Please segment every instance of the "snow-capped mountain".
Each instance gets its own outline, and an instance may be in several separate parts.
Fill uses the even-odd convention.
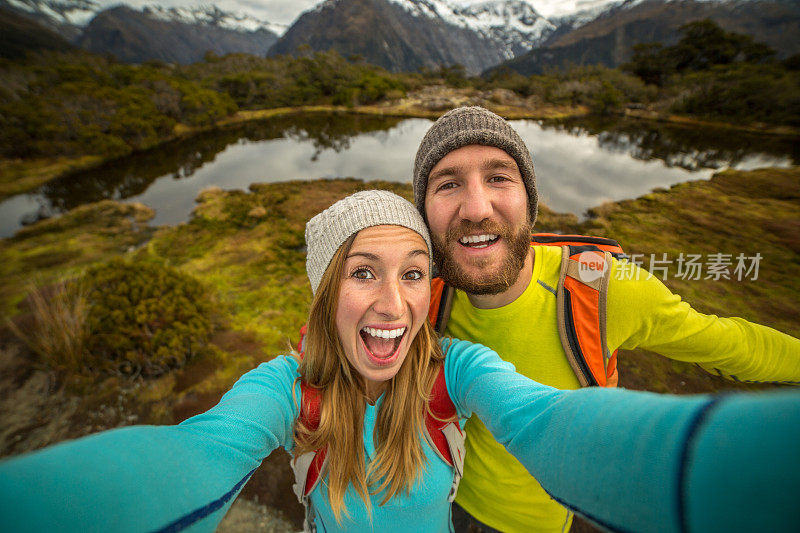
[[[541,15],[527,2],[520,0],[497,0],[483,2],[455,9],[454,13],[462,19],[465,26],[487,37],[506,44],[506,56],[510,58],[526,52],[539,45],[556,28],[554,24]]]
[[[261,20],[250,15],[238,12],[228,12],[221,10],[216,5],[204,5],[193,7],[173,7],[167,8],[154,4],[142,8],[144,13],[158,19],[170,22],[179,22],[185,24],[197,24],[213,26],[236,31],[254,32],[260,29],[265,29],[277,35],[283,34],[288,26]]]
[[[443,0],[388,0],[413,16],[440,20],[448,24],[473,31],[486,39],[502,43],[504,58],[510,58],[528,51],[545,39],[556,28],[553,24],[535,10],[532,5],[523,0],[490,0],[465,6]]]
[[[247,13],[223,11],[214,5],[208,4],[191,7],[174,7],[166,8],[154,3],[143,7],[139,10],[148,17],[166,22],[173,22],[189,25],[207,26],[245,33],[265,30],[278,36],[286,32],[287,26],[259,19]],[[0,6],[4,5],[29,15],[45,25],[63,33],[65,28],[69,28],[66,36],[71,40],[76,39],[78,34],[99,14],[108,9],[93,0],[0,0]]]
[[[80,27],[85,25],[101,10],[100,5],[92,0],[3,0],[0,4],[5,4],[24,12],[34,15],[46,17],[59,24],[67,24]]]
[[[104,10],[97,14],[84,29],[76,44],[89,51],[102,54],[109,53],[125,62],[138,63],[153,59],[171,63],[190,63],[202,60],[208,50],[220,56],[231,53],[244,53],[263,56],[277,39],[277,35],[262,25],[254,25],[255,30],[245,29],[248,19],[225,13],[215,8],[192,10],[171,10],[147,7],[140,11],[121,5]]]
[[[558,20],[561,24],[540,47],[505,63],[501,67],[511,69],[525,75],[536,74],[570,65],[603,65],[616,68],[630,59],[633,46],[642,43],[660,42],[666,45],[674,44],[681,36],[681,27],[692,21],[711,19],[727,31],[749,35],[757,42],[765,43],[776,51],[779,59],[800,53],[800,40],[790,37],[800,35],[800,2],[792,0],[626,0],[603,5],[599,12],[578,13]]]
[[[336,50],[345,57],[360,56],[370,63],[382,66],[392,71],[409,71],[458,64],[462,65],[468,73],[475,74],[514,55],[514,51],[527,49],[520,43],[531,46],[528,34],[516,33],[505,39],[497,39],[490,29],[505,15],[511,23],[515,14],[523,14],[523,9],[503,8],[507,4],[523,4],[517,0],[495,1],[493,12],[497,14],[496,19],[481,20],[468,11],[461,12],[445,0],[327,0],[302,14],[270,50],[270,54],[295,54],[305,46],[315,51]],[[519,18],[528,22],[513,20],[513,24],[535,30],[535,20],[541,18],[532,9]]]

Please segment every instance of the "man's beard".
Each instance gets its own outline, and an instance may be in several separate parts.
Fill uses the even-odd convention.
[[[522,269],[530,247],[531,224],[527,222],[515,234],[510,226],[487,220],[476,223],[464,220],[458,225],[448,229],[443,239],[437,235],[433,235],[434,262],[439,269],[439,274],[448,284],[469,294],[482,295],[499,294],[510,288],[517,280]],[[452,252],[454,247],[461,246],[457,240],[464,236],[477,233],[484,234],[496,234],[507,243],[508,250],[499,268],[494,273],[480,272],[475,275],[469,275],[462,265],[455,261]],[[479,260],[470,265],[481,269],[490,262],[486,260]]]

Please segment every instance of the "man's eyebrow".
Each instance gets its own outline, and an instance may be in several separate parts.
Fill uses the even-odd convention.
[[[504,168],[514,170],[518,170],[518,166],[513,160],[503,159],[492,159],[484,161],[483,166],[484,169],[487,170],[499,169]]]
[[[453,166],[447,167],[439,169],[434,172],[430,173],[428,180],[434,180],[444,176],[449,176],[457,174],[464,171],[464,166],[459,166],[455,165]]]

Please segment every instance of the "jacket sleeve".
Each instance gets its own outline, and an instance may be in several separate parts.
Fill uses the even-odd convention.
[[[297,412],[291,397],[297,362],[280,357],[244,375],[215,407],[176,426],[137,426],[108,431],[0,462],[0,522],[11,531],[176,531],[191,527],[194,531],[213,531],[249,477],[267,455],[278,446],[291,447],[292,425]]]
[[[552,497],[569,508],[612,531],[731,531],[780,530],[800,520],[800,508],[796,504],[796,495],[800,493],[800,393],[794,391],[766,394],[682,397],[595,387],[563,392],[537,383],[514,372],[511,366],[486,347],[456,340],[448,350],[445,366],[448,389],[460,413],[476,413],[499,442],[522,463]]]
[[[706,370],[735,380],[761,382],[780,382],[800,385],[800,340],[765,326],[752,323],[740,318],[725,318],[699,313],[670,290],[656,277],[634,265],[627,264],[620,270],[621,263],[615,260],[609,285],[607,317],[609,345],[613,351],[617,347],[625,349],[644,348],[676,360],[696,363]]]

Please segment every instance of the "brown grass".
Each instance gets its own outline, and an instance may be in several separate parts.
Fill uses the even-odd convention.
[[[30,308],[32,319],[27,327],[19,325],[8,319],[8,325],[14,334],[42,359],[47,366],[56,369],[78,371],[85,352],[89,334],[87,322],[89,306],[85,290],[81,285],[63,280],[51,285],[45,285],[39,281],[34,281],[25,301]]]

